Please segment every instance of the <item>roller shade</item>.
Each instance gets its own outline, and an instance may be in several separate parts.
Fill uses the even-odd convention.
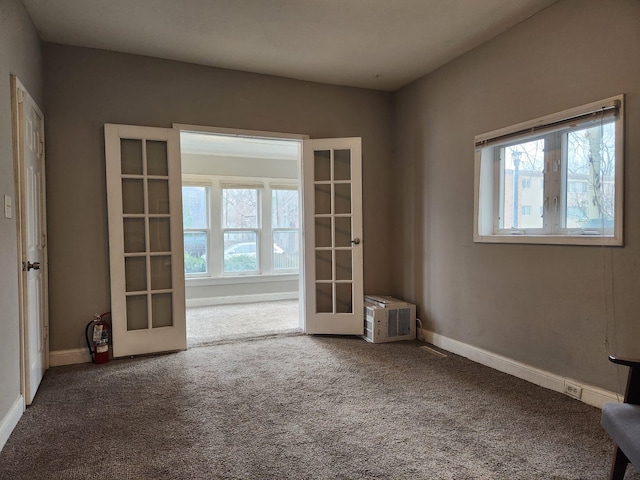
[[[519,124],[505,129],[498,130],[484,134],[475,137],[475,148],[481,148],[493,145],[509,143],[521,139],[552,132],[592,124],[598,124],[618,117],[621,104],[620,99],[604,101],[600,104],[590,105],[589,109],[578,111],[573,110],[536,120]]]

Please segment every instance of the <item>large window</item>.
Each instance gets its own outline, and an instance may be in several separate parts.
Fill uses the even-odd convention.
[[[259,203],[260,189],[256,187],[230,186],[222,186],[222,232],[224,249],[223,256],[223,273],[240,272],[258,272],[260,261],[259,242],[261,221]]]
[[[623,97],[619,96],[476,137],[475,241],[493,242],[622,245],[623,130]]]
[[[248,180],[241,178],[221,178],[213,176],[186,176],[183,182],[183,202],[185,261],[185,273],[191,277],[211,277],[297,273],[299,265],[299,196],[296,184],[280,181],[276,184],[272,179]]]
[[[271,192],[272,196],[271,205],[271,211],[272,213],[271,222],[273,250],[273,267],[275,271],[297,271],[299,266],[299,258],[300,254],[299,249],[300,242],[299,233],[299,198],[298,191],[295,187],[284,185],[273,185]]]

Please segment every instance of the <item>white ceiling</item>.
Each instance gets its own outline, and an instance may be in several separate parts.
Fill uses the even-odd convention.
[[[110,50],[325,83],[392,91],[426,74],[506,30],[558,0],[22,0],[43,41]]]

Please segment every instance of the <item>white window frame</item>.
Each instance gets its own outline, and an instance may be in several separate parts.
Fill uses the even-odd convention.
[[[217,207],[220,211],[221,219],[219,240],[222,248],[218,255],[222,265],[221,272],[221,276],[235,276],[258,275],[265,273],[270,273],[270,267],[262,252],[264,243],[263,234],[265,230],[263,211],[264,193],[264,182],[240,177],[228,178],[220,180],[218,184],[219,190],[219,204],[212,203],[212,210]],[[223,225],[224,219],[222,212],[224,207],[223,197],[225,189],[231,189],[256,190],[256,227],[227,227]],[[224,238],[226,233],[254,233],[256,238],[256,270],[236,271],[230,271],[228,272],[224,270]],[[215,176],[212,183],[216,183]]]
[[[209,196],[208,202],[209,224],[209,234],[207,246],[207,273],[194,273],[186,274],[187,279],[224,279],[244,277],[282,276],[300,273],[298,269],[273,269],[273,231],[290,229],[272,229],[271,214],[271,193],[273,189],[279,189],[284,186],[297,191],[300,205],[301,197],[297,180],[274,178],[238,177],[207,175],[183,174],[182,179],[182,186],[204,186],[208,188]],[[227,228],[222,226],[222,194],[224,188],[254,188],[258,190],[258,228]],[[258,270],[250,271],[224,272],[223,244],[224,232],[255,231],[257,236],[257,248]],[[299,236],[303,232],[298,228]]]
[[[300,213],[302,206],[302,202],[301,193],[298,185],[293,183],[271,182],[269,185],[269,218],[271,234],[270,237],[272,243],[275,243],[275,234],[279,232],[297,232],[298,240],[299,245],[302,232],[300,226]],[[285,190],[296,191],[298,200],[298,228],[288,227],[273,227],[273,210],[272,206],[273,198],[273,191],[278,191],[281,190]],[[300,269],[300,265],[302,258],[302,252],[299,250],[299,264],[297,269],[286,269],[284,268],[276,269],[273,263],[274,258],[273,251],[269,251],[272,259],[272,270],[274,274],[285,274],[298,273]]]
[[[192,278],[207,277],[211,277],[211,259],[209,254],[211,242],[211,227],[212,223],[211,212],[211,203],[210,199],[211,195],[211,186],[210,182],[192,179],[185,181],[183,178],[182,187],[200,187],[205,188],[207,228],[184,228],[183,224],[183,237],[184,233],[199,232],[206,232],[206,247],[207,251],[206,260],[206,272],[199,272],[187,273],[185,270],[185,277]]]
[[[599,101],[480,135],[475,137],[474,202],[474,242],[499,243],[519,243],[614,246],[623,246],[624,150],[624,94]],[[591,229],[578,229],[560,228],[564,221],[564,202],[566,198],[566,168],[563,161],[561,136],[569,131],[599,124],[613,122],[615,126],[615,168],[614,181],[615,187],[613,228]],[[499,202],[501,184],[500,151],[503,147],[542,138],[549,142],[545,145],[544,184],[544,227],[533,229],[500,229]]]

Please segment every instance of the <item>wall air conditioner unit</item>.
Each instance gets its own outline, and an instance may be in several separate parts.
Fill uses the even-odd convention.
[[[394,298],[389,296],[377,296],[369,295],[364,297],[364,335],[361,337],[372,343],[382,343],[403,340],[412,340],[416,338],[416,309],[415,305]]]

